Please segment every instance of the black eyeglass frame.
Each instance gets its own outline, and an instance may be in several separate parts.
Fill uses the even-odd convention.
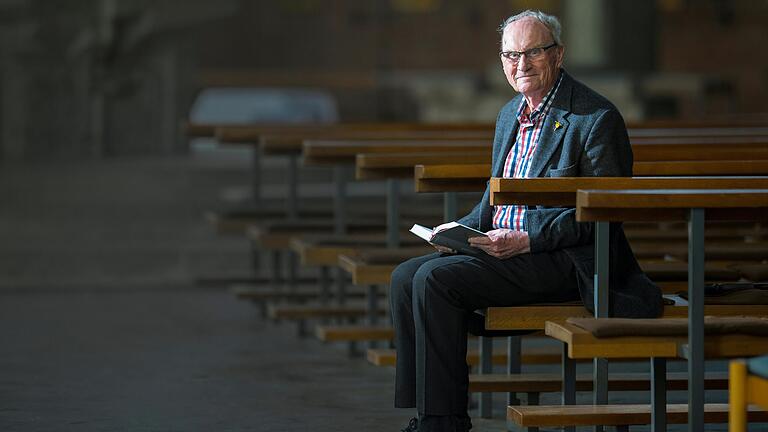
[[[502,57],[510,61],[517,63],[523,55],[529,58],[531,51],[537,50],[542,50],[542,54],[552,47],[559,46],[557,42],[553,42],[552,44],[546,46],[540,47],[534,47],[524,51],[500,51],[499,54]],[[513,59],[512,56],[517,53],[517,59]]]

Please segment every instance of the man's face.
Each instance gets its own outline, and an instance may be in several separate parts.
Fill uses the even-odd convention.
[[[535,59],[529,59],[527,55],[521,56],[517,64],[501,56],[504,73],[511,86],[517,91],[529,99],[543,98],[548,90],[552,87],[562,64],[564,49],[560,45],[547,50],[539,57]],[[529,17],[510,23],[505,29],[502,36],[502,51],[515,51],[522,52],[532,48],[548,46],[554,42],[551,35],[546,26],[534,18]]]

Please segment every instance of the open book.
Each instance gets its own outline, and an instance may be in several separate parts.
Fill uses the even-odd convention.
[[[456,251],[473,255],[481,252],[479,249],[469,246],[468,241],[469,237],[477,237],[486,236],[486,234],[480,231],[456,222],[451,222],[446,229],[436,233],[431,229],[418,224],[414,224],[410,231],[428,242],[447,247]]]

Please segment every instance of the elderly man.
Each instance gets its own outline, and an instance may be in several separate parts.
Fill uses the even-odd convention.
[[[466,360],[468,320],[474,310],[491,306],[509,306],[543,302],[570,301],[581,297],[588,306],[592,297],[593,251],[593,225],[576,222],[574,209],[514,206],[490,206],[487,188],[482,201],[460,222],[488,233],[486,237],[470,239],[470,244],[478,249],[478,254],[464,255],[438,247],[438,252],[402,263],[392,274],[390,302],[396,332],[395,341],[397,352],[395,407],[417,408],[418,414],[403,431],[466,431],[472,427],[467,411],[468,371]],[[558,18],[539,12],[525,11],[506,20],[500,28],[502,36],[500,58],[505,77],[519,94],[503,107],[497,118],[493,150],[492,176],[503,177],[631,176],[632,155],[623,118],[609,101],[575,80],[562,69],[564,50]],[[661,313],[661,291],[642,273],[620,227],[614,226],[611,233],[611,311],[614,316],[653,317]]]

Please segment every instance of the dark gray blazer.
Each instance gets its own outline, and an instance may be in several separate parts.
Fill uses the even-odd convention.
[[[632,152],[623,118],[613,104],[563,71],[563,79],[545,121],[539,142],[531,163],[529,177],[632,176]],[[576,222],[574,208],[551,208],[540,206],[526,211],[524,224],[530,239],[531,254],[563,249],[571,257],[578,272],[577,285],[586,307],[591,311],[593,305],[594,239],[593,224]],[[611,224],[610,284],[610,316],[625,317],[656,317],[662,313],[661,291],[641,270],[619,224]],[[518,95],[502,108],[497,118],[492,158],[492,177],[501,177],[504,161],[513,144],[518,126],[516,113],[523,96]],[[492,230],[493,209],[490,205],[488,186],[480,203],[459,222],[483,231]],[[555,122],[561,125],[555,129]]]

